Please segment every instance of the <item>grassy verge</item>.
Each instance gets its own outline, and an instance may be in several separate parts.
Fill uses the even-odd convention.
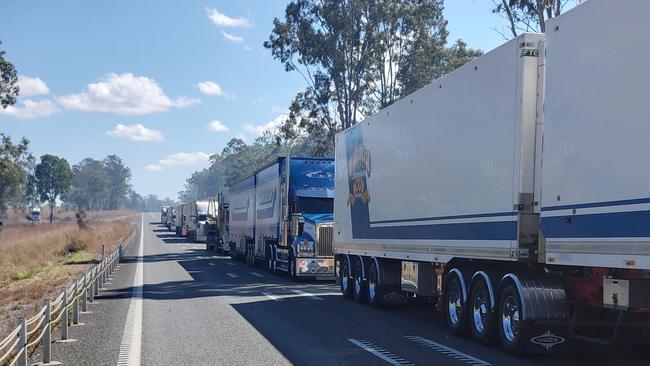
[[[74,278],[80,276],[92,264],[101,259],[103,245],[105,253],[109,253],[131,234],[133,225],[126,221],[120,213],[119,219],[110,220],[110,216],[103,215],[89,222],[89,230],[79,230],[75,223],[62,221],[51,224],[45,223],[34,225],[30,223],[12,223],[0,235],[0,336],[14,328],[14,320],[26,314],[31,314],[38,310],[41,299],[55,295]]]

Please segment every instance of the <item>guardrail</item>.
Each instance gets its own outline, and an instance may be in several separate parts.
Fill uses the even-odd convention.
[[[19,321],[17,327],[6,337],[0,341],[0,366],[26,366],[28,360],[41,345],[42,347],[42,364],[52,364],[51,351],[52,337],[57,327],[60,332],[60,339],[64,341],[68,340],[68,326],[73,325],[79,325],[79,312],[87,312],[87,303],[94,303],[95,299],[102,287],[114,272],[118,264],[122,261],[125,249],[132,243],[136,233],[135,228],[130,236],[111,253],[93,266],[79,278],[74,279],[70,287],[63,287],[61,293],[53,300],[44,298],[42,307],[37,314],[30,318],[24,318]]]

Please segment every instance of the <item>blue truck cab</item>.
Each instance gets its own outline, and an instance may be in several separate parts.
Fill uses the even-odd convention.
[[[256,173],[237,182],[230,187],[231,202],[230,209],[230,236],[231,256],[245,258],[249,264],[264,263],[270,271],[287,271],[292,278],[305,277],[334,279],[333,242],[334,160],[326,158],[280,157],[275,161],[260,169]]]

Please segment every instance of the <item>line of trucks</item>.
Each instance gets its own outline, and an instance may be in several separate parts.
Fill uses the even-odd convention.
[[[398,304],[417,298],[431,299],[442,312],[446,326],[453,335],[469,336],[486,345],[499,344],[510,354],[557,352],[566,349],[569,338],[606,345],[631,344],[647,355],[650,339],[650,70],[650,32],[646,25],[650,4],[647,0],[590,0],[547,22],[547,34],[524,33],[335,136],[335,162],[321,159],[282,158],[230,187],[229,234],[221,249],[252,264],[264,261],[270,270],[286,270],[294,277],[302,273],[335,275],[344,297],[375,306]],[[307,170],[319,178],[309,181]]]

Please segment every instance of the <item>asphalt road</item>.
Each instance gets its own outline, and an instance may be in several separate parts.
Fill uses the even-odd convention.
[[[341,298],[336,284],[324,282],[292,282],[283,275],[275,275],[206,251],[204,244],[189,244],[156,223],[158,216],[146,213],[143,217],[142,256],[139,258],[140,238],[129,248],[126,259],[91,309],[92,314],[84,314],[81,319],[86,325],[71,328],[70,333],[78,342],[54,344],[52,359],[75,365],[132,365],[140,363],[146,365],[316,365],[511,365],[646,365],[650,364],[630,349],[577,344],[565,356],[514,358],[495,348],[481,346],[469,339],[457,338],[447,335],[442,323],[442,317],[429,304],[413,304],[397,308],[376,309]],[[143,274],[141,287],[138,278],[138,266]]]

